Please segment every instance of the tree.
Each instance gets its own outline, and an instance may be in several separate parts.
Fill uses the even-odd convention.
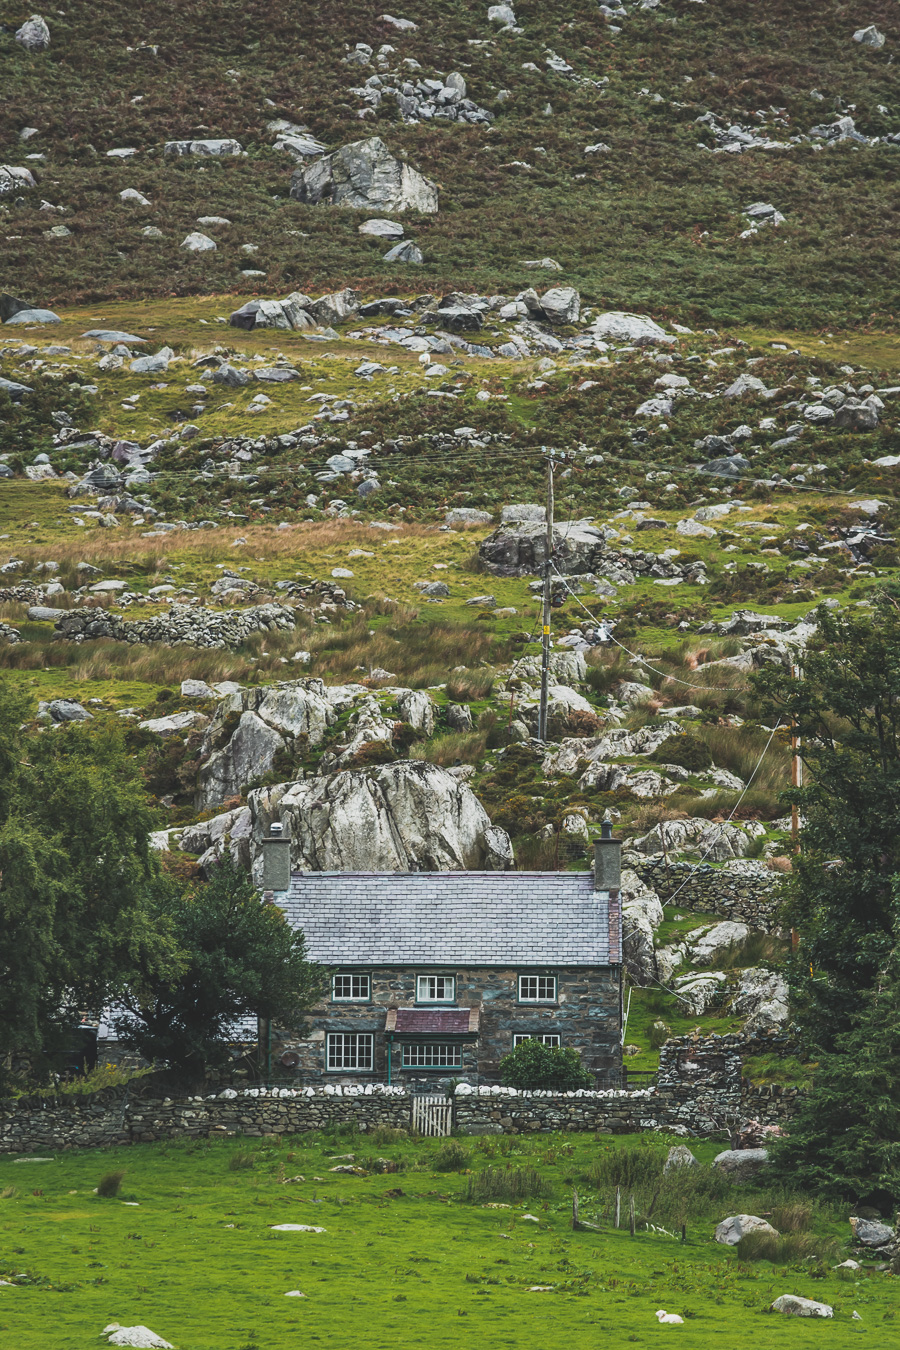
[[[900,872],[900,610],[885,596],[872,615],[819,609],[819,629],[803,657],[803,677],[795,680],[781,667],[768,667],[753,678],[763,711],[797,728],[808,785],[784,794],[805,813],[802,848],[789,883],[786,917],[799,933],[799,946],[789,965],[789,977],[796,1016],[810,1045],[825,1051],[834,1050],[837,1037],[850,1030],[862,991],[871,990],[893,944],[892,898],[894,877]]]
[[[79,1010],[99,1010],[124,987],[134,969],[171,969],[171,945],[166,928],[151,920],[152,901],[165,882],[148,838],[154,823],[142,786],[138,766],[126,753],[119,726],[90,722],[40,729],[30,722],[30,702],[7,684],[0,684],[0,1053],[8,1064],[24,1058],[39,1072],[54,1052],[64,1047]]]
[[[812,1085],[789,1124],[787,1137],[775,1144],[775,1165],[792,1185],[826,1195],[885,1204],[900,1201],[900,947],[894,945],[873,988],[862,997],[848,1031],[837,1036],[834,1050],[825,1052],[816,1066]]]
[[[125,1012],[116,1020],[120,1038],[150,1061],[162,1061],[192,1080],[201,1079],[207,1067],[227,1062],[229,1042],[238,1023],[251,1016],[269,1020],[302,1035],[304,1015],[323,990],[324,970],[307,959],[303,932],[292,932],[281,909],[264,901],[247,874],[226,855],[213,869],[209,881],[186,892],[172,885],[160,898],[158,918],[171,928],[181,956],[181,968],[174,980],[153,965],[126,993],[121,1002]]]
[[[565,1091],[594,1087],[594,1076],[582,1065],[579,1055],[574,1049],[548,1045],[533,1037],[522,1042],[509,1054],[502,1058],[500,1063],[502,1083],[521,1090],[550,1089]]]

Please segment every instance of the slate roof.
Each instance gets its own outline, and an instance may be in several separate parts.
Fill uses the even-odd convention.
[[[610,906],[608,892],[595,892],[593,872],[502,872],[374,873],[295,872],[288,891],[273,894],[293,928],[303,929],[310,958],[331,966],[414,965],[605,965],[621,961],[621,917],[618,905]]]
[[[477,1033],[479,1028],[479,1008],[435,1009],[401,1008],[388,1009],[385,1030],[407,1035],[465,1035]]]

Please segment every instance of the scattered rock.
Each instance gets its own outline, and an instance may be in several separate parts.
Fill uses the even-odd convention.
[[[376,218],[365,222],[358,227],[359,233],[386,239],[398,240],[403,238],[405,231],[403,225],[386,219]]]
[[[15,40],[30,51],[44,51],[50,46],[50,32],[47,23],[41,16],[33,15],[15,32]]]
[[[233,139],[223,138],[218,139],[171,141],[166,143],[164,153],[169,156],[182,157],[192,155],[204,157],[218,157],[243,154],[242,147],[238,141]]]
[[[406,241],[397,244],[384,255],[383,260],[389,262],[399,262],[419,264],[424,263],[424,256],[419,248],[411,241]]]
[[[20,309],[6,321],[6,325],[45,324],[56,324],[61,322],[60,317],[50,310],[40,308],[33,308],[29,309]]]
[[[180,247],[191,252],[204,252],[217,250],[217,244],[209,236],[198,231],[195,231],[188,234],[182,242]]]
[[[849,1221],[855,1239],[864,1246],[876,1248],[880,1247],[891,1241],[894,1235],[894,1230],[884,1223],[869,1219],[864,1219],[853,1216]]]
[[[677,337],[668,334],[654,321],[648,316],[614,311],[601,314],[590,324],[590,330],[596,338],[608,341],[619,342],[640,346],[651,345],[670,345],[677,341]]]
[[[712,1166],[725,1174],[734,1181],[743,1181],[753,1179],[769,1164],[769,1152],[763,1148],[754,1149],[726,1150],[717,1155],[713,1162]]]
[[[861,45],[874,50],[880,50],[885,44],[886,40],[885,35],[878,30],[873,24],[868,27],[854,31],[853,37],[853,41]]]
[[[172,1345],[145,1326],[139,1325],[128,1327],[123,1327],[116,1323],[112,1323],[100,1334],[108,1336],[108,1345],[120,1347],[132,1347],[138,1350],[173,1350]]]
[[[14,192],[36,188],[37,185],[33,176],[28,168],[5,165],[0,165],[0,196]]]
[[[795,1316],[829,1318],[833,1317],[833,1308],[829,1305],[799,1296],[786,1294],[775,1299],[770,1308],[774,1311]]]
[[[755,1232],[764,1233],[774,1236],[778,1236],[777,1230],[764,1219],[755,1216],[744,1214],[739,1214],[725,1219],[718,1224],[715,1231],[715,1240],[723,1245],[736,1246],[744,1235]]]
[[[686,1167],[700,1166],[699,1160],[694,1156],[689,1147],[685,1145],[677,1145],[670,1148],[663,1169],[664,1174]]]

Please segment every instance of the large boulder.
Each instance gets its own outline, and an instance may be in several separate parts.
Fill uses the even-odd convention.
[[[628,343],[635,346],[656,345],[669,345],[676,342],[676,337],[667,333],[654,321],[648,316],[622,312],[607,312],[597,317],[593,322],[590,330],[596,338],[607,341]]]
[[[775,1299],[771,1306],[773,1311],[795,1316],[829,1318],[833,1317],[833,1308],[829,1305],[797,1295],[785,1294]]]
[[[717,1225],[715,1232],[715,1240],[723,1245],[735,1246],[740,1242],[741,1238],[750,1233],[765,1233],[774,1236],[778,1236],[777,1230],[765,1220],[753,1215],[740,1214],[726,1218]]]
[[[855,1240],[864,1246],[879,1248],[885,1245],[893,1239],[894,1231],[890,1226],[877,1220],[865,1219],[854,1216],[849,1219]]]
[[[694,1167],[702,1165],[687,1145],[675,1145],[670,1148],[663,1169],[663,1173],[667,1174],[685,1167]]]
[[[495,866],[501,851],[511,861],[512,853],[470,787],[445,770],[424,761],[401,761],[374,770],[346,770],[329,778],[317,777],[251,792],[248,801],[254,820],[254,876],[261,870],[261,840],[273,819],[282,821],[290,835],[292,867],[317,871],[419,871],[474,870]]]
[[[10,325],[53,324],[61,322],[61,318],[52,311],[42,308],[28,308],[18,310],[5,322]]]
[[[696,965],[708,965],[716,958],[727,952],[732,947],[746,940],[750,932],[748,925],[739,922],[723,921],[701,931],[697,938],[690,945],[691,957]]]
[[[0,165],[0,196],[19,191],[33,189],[37,186],[34,177],[28,168],[8,165]]]
[[[501,576],[520,576],[528,574],[541,574],[546,558],[546,527],[540,520],[504,522],[479,545],[479,559],[486,570]],[[604,530],[587,522],[570,521],[556,523],[553,528],[554,561],[560,571],[571,576],[600,570],[606,547],[607,536]]]
[[[718,1154],[712,1164],[713,1168],[723,1173],[732,1180],[741,1182],[754,1179],[769,1163],[768,1149],[760,1148],[749,1149],[726,1150]]]
[[[278,752],[289,749],[298,738],[312,747],[321,743],[326,730],[336,719],[340,702],[320,679],[306,679],[279,686],[240,690],[224,698],[219,704],[204,737],[201,753],[205,760],[200,769],[197,807],[203,809],[217,805],[272,769]]]
[[[33,15],[15,32],[15,40],[27,49],[33,51],[42,51],[48,48],[50,44],[50,33],[49,28],[44,18],[38,15]]]
[[[546,318],[550,323],[561,325],[577,323],[580,313],[580,296],[578,291],[571,287],[556,287],[546,291],[541,298],[541,307]]]
[[[349,144],[311,164],[299,167],[292,176],[290,194],[295,200],[313,205],[325,202],[355,209],[400,212],[409,210],[431,213],[438,211],[438,190],[435,184],[411,167],[393,156],[380,138],[374,137]]]

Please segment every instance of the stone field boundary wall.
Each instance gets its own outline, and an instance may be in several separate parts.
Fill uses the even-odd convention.
[[[680,909],[720,915],[725,919],[743,923],[766,932],[776,932],[780,929],[779,910],[784,898],[784,874],[729,871],[706,864],[699,865],[681,861],[666,861],[662,853],[641,858],[630,852],[626,862],[645,884],[656,892],[664,905],[677,890],[677,904]],[[689,883],[680,889],[689,877]]]
[[[254,1136],[301,1133],[336,1125],[354,1125],[362,1132],[380,1126],[410,1129],[414,1095],[404,1087],[351,1084],[293,1088],[226,1088],[209,1095],[144,1099],[139,1095],[140,1079],[133,1087],[109,1088],[93,1095],[18,1099],[0,1103],[0,1153],[21,1153],[119,1145],[185,1137]],[[458,1086],[453,1099],[453,1126],[460,1133],[469,1135],[563,1131],[619,1133],[663,1130],[691,1136],[728,1135],[747,1119],[778,1125],[790,1116],[798,1090],[778,1087],[756,1088],[741,1079],[741,1055],[776,1048],[775,1037],[752,1043],[736,1035],[695,1041],[691,1037],[674,1038],[663,1047],[657,1085],[637,1091],[520,1092],[510,1088]]]

